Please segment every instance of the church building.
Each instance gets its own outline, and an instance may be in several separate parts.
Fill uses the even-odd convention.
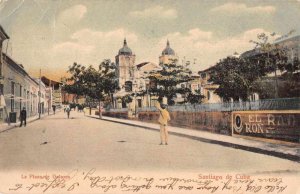
[[[131,87],[132,90],[132,85],[135,75],[135,58],[136,58],[135,54],[133,54],[132,50],[128,47],[126,39],[124,39],[124,43],[122,48],[120,49],[119,50],[118,54],[115,58],[117,69],[116,75],[118,80],[119,87],[122,91],[125,88],[127,90],[125,87]]]

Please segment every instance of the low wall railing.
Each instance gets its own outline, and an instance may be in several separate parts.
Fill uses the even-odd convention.
[[[227,111],[236,111],[259,110],[300,110],[300,98],[279,98],[277,99],[269,99],[253,101],[230,102],[222,103],[213,103],[197,104],[191,105],[193,104],[174,105],[168,107],[168,110],[172,112],[176,111],[199,112],[204,112]],[[137,108],[137,112],[153,112],[157,111],[156,107],[147,107]],[[125,112],[129,110],[126,107],[121,109],[109,109],[105,111],[112,112]]]

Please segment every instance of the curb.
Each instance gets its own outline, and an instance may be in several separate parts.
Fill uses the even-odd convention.
[[[0,131],[0,133],[5,132],[12,129],[19,127],[18,125],[20,125],[15,123],[14,124],[9,126],[9,127],[4,130]],[[27,124],[33,122],[37,120],[41,120],[38,118],[34,118],[36,119],[33,119],[29,121],[27,121]]]
[[[9,131],[9,130],[19,127],[19,124],[21,123],[16,124],[18,123],[14,123],[10,125],[9,126],[9,127],[1,131],[0,132],[0,133]],[[28,119],[27,124],[30,123],[31,123],[35,121],[43,119],[45,117],[52,116],[50,115],[46,115],[43,117],[39,118],[35,118],[31,120],[29,120]]]
[[[280,158],[289,160],[300,163],[300,156],[298,155],[287,154],[280,152],[273,151],[262,149],[260,148],[247,146],[233,143],[215,140],[207,139],[209,138],[198,137],[190,135],[169,131],[170,134],[195,140],[203,142],[208,143],[225,146],[225,147],[229,147],[234,149],[238,149],[252,152],[256,153],[263,154]],[[131,126],[138,127],[150,130],[159,131],[159,129],[154,128],[131,123],[128,123],[120,121],[112,121],[114,120],[96,118],[92,116],[86,115],[88,117],[100,120],[111,122],[128,125]]]

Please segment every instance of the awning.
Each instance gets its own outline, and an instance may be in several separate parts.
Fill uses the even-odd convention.
[[[5,96],[1,95],[1,98],[3,96],[3,98],[6,99],[14,100],[18,101],[27,102],[25,101],[30,101],[30,99],[28,99],[28,100],[22,97],[18,97],[11,94],[8,94],[4,95]]]
[[[120,91],[116,93],[115,92],[114,97],[122,97],[128,94],[132,94],[125,91]]]

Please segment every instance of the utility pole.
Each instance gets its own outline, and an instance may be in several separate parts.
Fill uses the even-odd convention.
[[[39,81],[39,106],[38,104],[39,112],[39,120],[41,117],[41,70],[40,68]]]
[[[292,62],[291,60],[292,64],[292,74],[294,71],[294,50],[295,49],[291,48],[291,56]]]

